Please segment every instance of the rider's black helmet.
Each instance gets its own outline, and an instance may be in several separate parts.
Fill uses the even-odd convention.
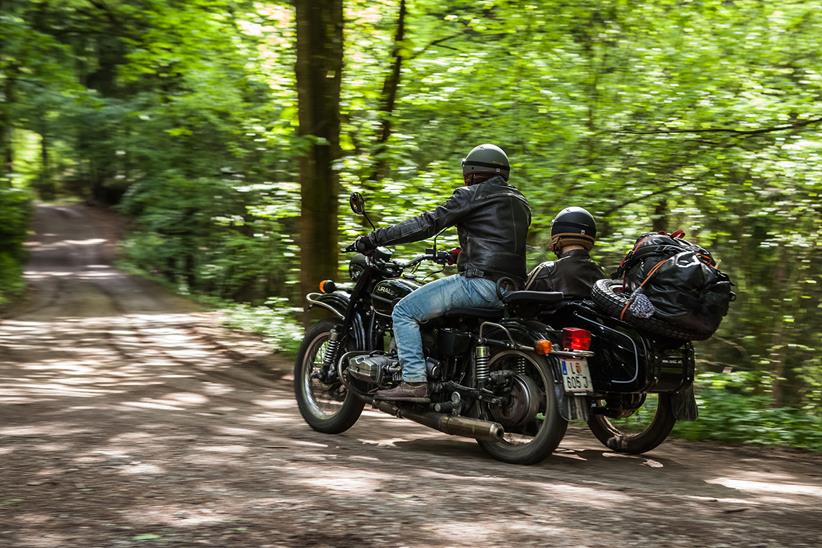
[[[589,250],[593,247],[597,232],[595,220],[588,211],[580,207],[569,207],[562,210],[553,220],[551,226],[551,238],[552,250],[557,252],[563,247],[569,245],[580,245]]]
[[[491,144],[482,144],[472,149],[462,161],[463,175],[478,174],[496,174],[501,175],[507,182],[510,172],[510,166],[508,158],[505,152],[498,146]]]

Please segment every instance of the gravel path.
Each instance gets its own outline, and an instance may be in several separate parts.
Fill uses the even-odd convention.
[[[121,226],[115,216],[83,206],[39,206],[28,271],[30,297],[0,323],[0,546],[374,546],[378,545],[743,546],[819,546],[822,535],[822,459],[812,454],[672,441],[643,458],[608,453],[583,428],[572,428],[556,454],[537,467],[516,467],[488,459],[473,441],[449,436],[369,410],[345,435],[328,436],[312,432],[299,417],[291,390],[290,362],[269,354],[259,341],[221,330],[215,316],[155,285],[115,270],[110,263]]]

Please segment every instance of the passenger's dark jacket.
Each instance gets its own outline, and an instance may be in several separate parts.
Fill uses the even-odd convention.
[[[548,261],[540,264],[529,273],[525,289],[539,291],[552,291],[564,293],[566,298],[590,298],[592,285],[598,280],[606,277],[603,271],[596,262],[591,259],[587,250],[573,250],[563,254],[557,261]]]
[[[461,251],[458,260],[458,270],[468,277],[483,277],[494,280],[504,276],[512,278],[521,283],[526,276],[526,238],[531,219],[531,213],[527,200],[518,190],[507,184],[501,176],[496,176],[484,182],[457,188],[449,200],[435,209],[392,226],[374,231],[370,236],[375,245],[389,245],[413,242],[430,237],[449,226],[457,225]]]

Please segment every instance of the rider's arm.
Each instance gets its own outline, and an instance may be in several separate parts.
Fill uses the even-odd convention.
[[[471,193],[467,187],[460,187],[455,190],[453,194],[446,202],[435,209],[399,223],[385,228],[378,229],[370,234],[370,238],[375,245],[390,245],[406,243],[422,240],[430,237],[447,227],[455,225],[469,210]]]

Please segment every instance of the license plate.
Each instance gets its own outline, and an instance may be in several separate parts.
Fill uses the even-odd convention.
[[[580,359],[565,359],[561,360],[561,369],[565,391],[569,393],[593,393],[593,387],[591,378],[586,358]]]

